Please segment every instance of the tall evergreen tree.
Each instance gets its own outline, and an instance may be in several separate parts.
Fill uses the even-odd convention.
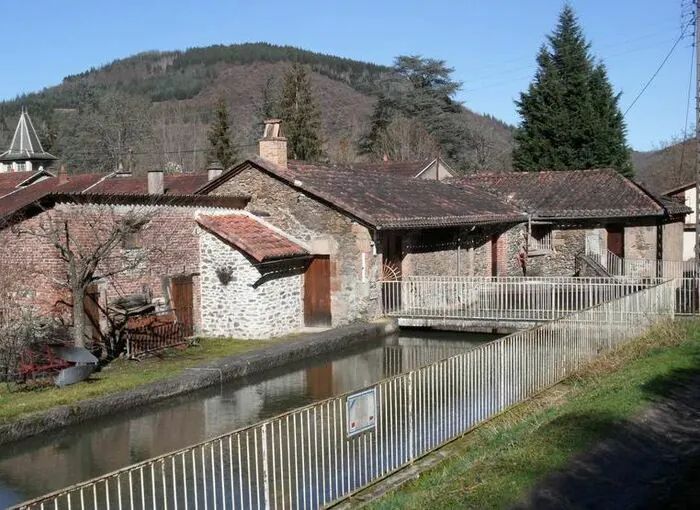
[[[207,154],[208,158],[208,162],[219,161],[222,165],[224,169],[228,169],[238,161],[239,155],[236,147],[232,142],[229,113],[226,103],[223,98],[218,100],[215,112],[215,118],[208,132],[209,149]]]
[[[359,146],[361,152],[379,158],[386,154],[396,158],[399,152],[409,159],[423,157],[421,149],[427,145],[425,138],[429,138],[430,144],[440,149],[443,155],[453,160],[459,160],[465,149],[466,133],[463,125],[457,115],[463,110],[460,104],[453,99],[461,84],[453,80],[451,75],[454,70],[446,65],[445,61],[417,56],[400,56],[395,59],[393,70],[400,79],[399,84],[377,100],[370,122],[370,130],[360,139]],[[404,132],[396,136],[390,131],[399,125],[405,128],[406,121],[411,123],[410,130],[424,135],[414,137],[409,151],[394,149],[385,141],[392,140],[403,146],[406,142]]]
[[[517,145],[513,153],[515,169],[526,171],[583,169],[598,167],[615,167],[622,175],[632,176],[630,152],[626,142],[626,127],[619,106],[619,96],[614,93],[603,64],[596,62],[590,53],[590,45],[585,38],[571,6],[567,4],[560,15],[557,27],[548,38],[548,44],[541,48],[537,57],[538,69],[528,91],[521,94],[516,104],[522,119],[516,138]]]
[[[308,161],[318,160],[322,156],[321,123],[320,112],[313,99],[309,79],[303,66],[296,62],[285,75],[284,80],[280,105],[280,116],[284,123],[284,130],[288,143],[288,153],[290,158]]]

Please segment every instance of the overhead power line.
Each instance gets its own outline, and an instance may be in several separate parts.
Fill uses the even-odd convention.
[[[681,41],[685,38],[687,29],[689,26],[688,24],[683,27],[680,36],[676,40],[673,45],[660,64],[646,83],[631,103],[624,112],[623,116],[626,116],[631,109],[641,97],[651,84],[670,58],[673,53]]]

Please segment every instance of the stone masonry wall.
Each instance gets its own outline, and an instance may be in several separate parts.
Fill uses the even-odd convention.
[[[529,256],[527,262],[527,276],[573,276],[575,272],[575,263],[576,255],[584,250],[587,229],[583,228],[570,228],[570,229],[552,230],[552,242],[553,250],[542,255]]]
[[[434,231],[416,232],[404,236],[402,242],[405,255],[402,265],[403,275],[454,276],[491,276],[491,238],[495,231],[488,230],[469,235],[468,231],[456,229],[435,229]],[[499,274],[504,275],[509,271],[513,258],[507,243],[509,231],[501,234],[499,238]],[[511,231],[515,230],[519,227],[513,227]]]
[[[261,278],[261,274],[242,253],[223,242],[212,234],[200,229],[201,251],[201,287],[202,291],[201,326],[203,334],[215,336],[227,336],[249,339],[263,339],[287,334],[299,330],[303,325],[303,276],[298,274],[289,276],[281,275],[254,288],[253,284]],[[215,270],[223,267],[231,271],[231,280],[224,286]]]
[[[672,261],[679,261],[683,260],[683,238],[684,224],[681,220],[663,225],[662,230],[663,240],[662,242],[663,252],[662,256],[663,260]]]
[[[632,260],[657,260],[657,228],[655,224],[650,225],[632,226],[625,227],[624,234],[624,258]]]
[[[381,273],[381,255],[374,255],[370,231],[334,210],[262,172],[248,167],[211,193],[217,195],[245,194],[251,197],[247,210],[262,217],[306,245],[314,254],[326,254],[330,255],[332,325],[337,326],[357,320],[369,320],[377,317],[380,312],[377,280]]]

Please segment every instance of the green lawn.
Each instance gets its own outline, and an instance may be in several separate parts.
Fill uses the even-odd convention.
[[[147,358],[141,361],[118,359],[91,376],[88,381],[62,388],[50,386],[34,386],[11,385],[0,383],[0,423],[6,423],[35,412],[88,399],[135,388],[135,387],[182,373],[185,368],[196,366],[218,358],[240,354],[252,350],[266,347],[284,340],[278,339],[268,341],[224,339],[199,339],[198,344],[181,350],[170,349],[157,357]]]
[[[535,399],[510,410],[452,444],[453,454],[446,461],[370,506],[375,509],[472,508],[507,508],[526,496],[536,483],[579,452],[612,433],[618,424],[649,407],[664,394],[668,387],[687,375],[700,372],[700,322],[669,323],[658,326],[644,337],[592,363],[585,371],[540,395]]]

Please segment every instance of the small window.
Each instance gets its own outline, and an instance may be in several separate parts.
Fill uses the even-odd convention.
[[[139,249],[143,247],[142,238],[142,230],[147,221],[127,220],[124,224],[124,231],[122,237],[122,244],[123,248],[128,250],[135,249]]]
[[[553,252],[552,233],[552,228],[548,225],[532,225],[528,249],[529,253]]]

